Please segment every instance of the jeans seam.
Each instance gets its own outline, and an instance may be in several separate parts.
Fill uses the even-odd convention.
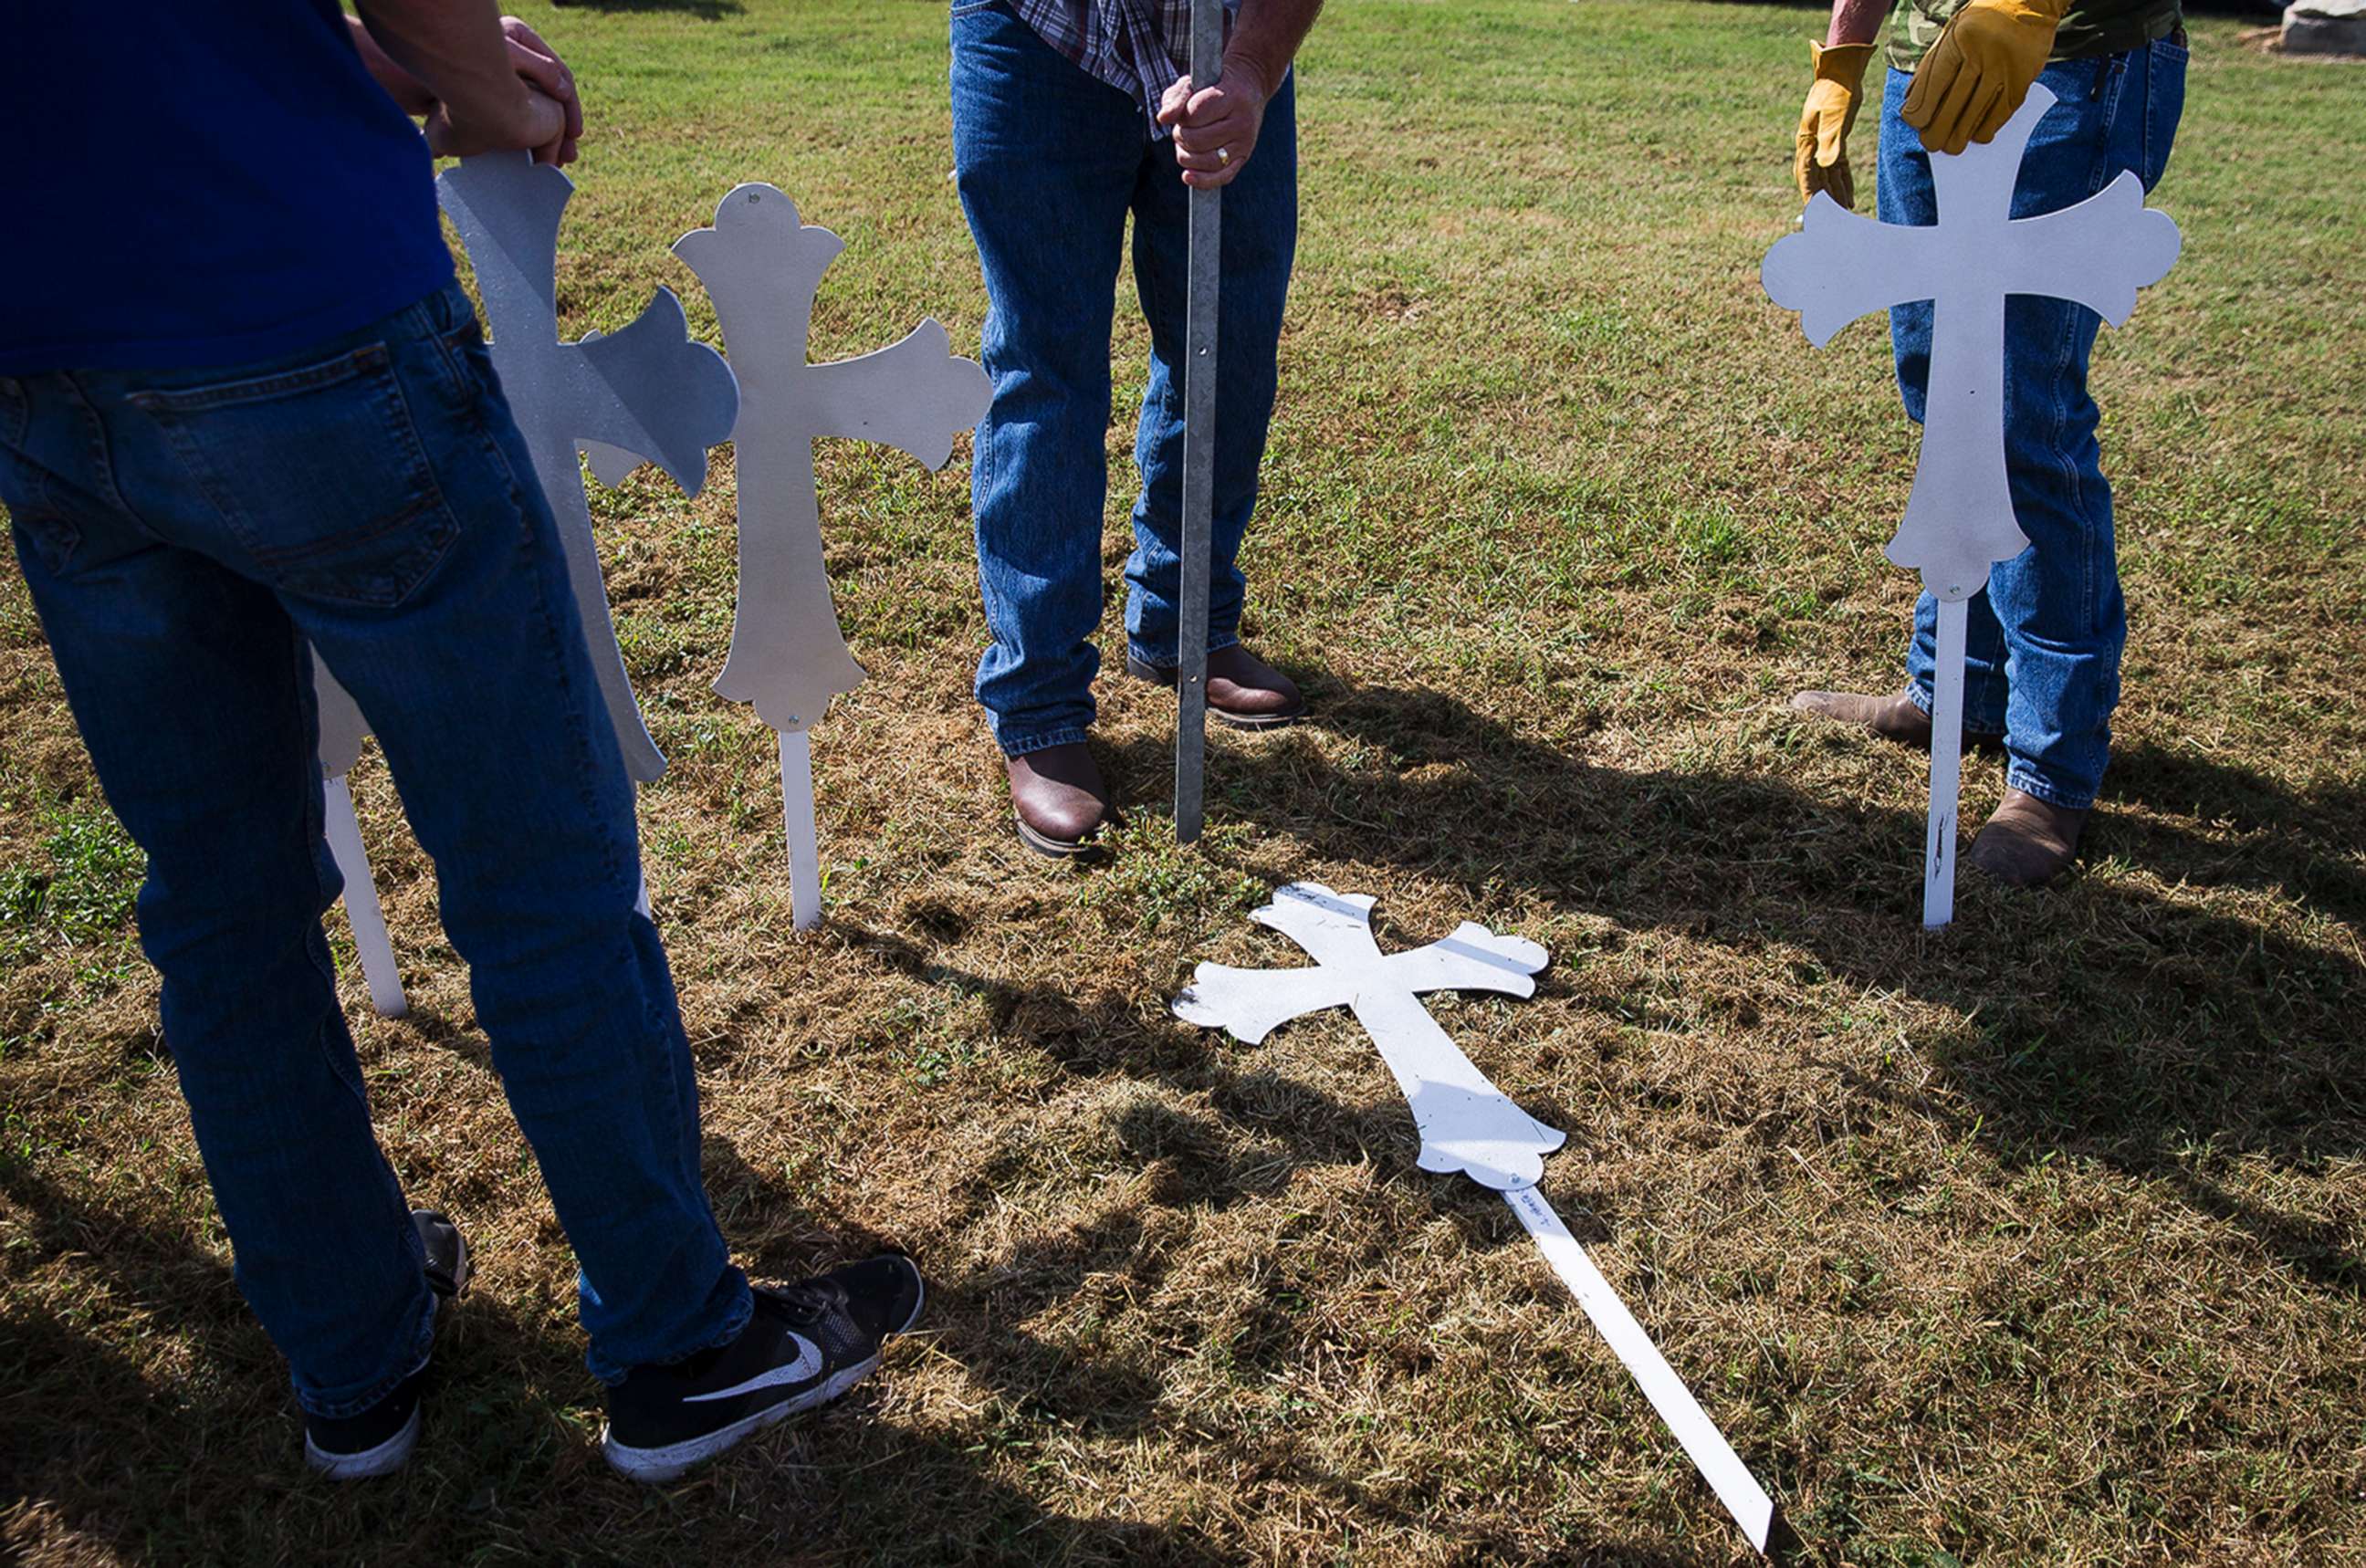
[[[2060,809],[2075,811],[2091,809],[2094,797],[2090,795],[2083,797],[2062,790],[2037,773],[2032,765],[2016,758],[2008,768],[2007,785]]]
[[[78,380],[69,373],[58,378],[74,409],[79,422],[85,427],[87,453],[94,475],[104,487],[104,499],[149,542],[156,545],[164,542],[130,506],[119,489],[104,420]]]
[[[1067,726],[1045,731],[1014,741],[997,734],[996,740],[1007,758],[1012,760],[1059,746],[1087,743],[1088,731],[1080,727]]]
[[[299,1389],[297,1401],[308,1415],[329,1420],[345,1419],[366,1413],[427,1363],[440,1307],[432,1291],[425,1289],[423,1279],[421,1291],[425,1305],[419,1332],[413,1336],[411,1349],[397,1360],[398,1370],[369,1387],[362,1395],[332,1402],[315,1402]]]
[[[1145,241],[1141,211],[1134,211],[1133,241],[1139,266],[1153,276],[1153,298],[1163,297],[1167,288],[1166,269],[1162,265],[1155,245]],[[1180,396],[1181,377],[1189,374],[1189,326],[1188,312],[1179,345],[1188,363],[1180,367],[1170,365],[1166,380],[1169,392],[1160,394],[1158,412],[1162,423],[1180,423],[1167,400],[1169,395]],[[1150,475],[1142,464],[1143,446],[1139,425],[1135,450],[1140,488],[1138,504],[1142,524],[1136,524],[1136,549],[1143,549],[1141,536],[1153,512]],[[1180,586],[1182,565],[1178,547],[1176,563],[1176,613],[1177,631],[1175,659],[1157,660],[1161,669],[1178,669],[1181,649]],[[1144,161],[1157,163],[1156,143],[1144,149]],[[1156,333],[1153,329],[1150,358],[1155,371],[1156,360]],[[1177,518],[1181,516],[1181,475],[1176,476],[1178,493]],[[1146,586],[1129,585],[1129,594],[1146,592]],[[1144,300],[1145,325],[1149,324],[1150,302]],[[1145,398],[1144,418],[1149,417],[1149,400]],[[1154,169],[1148,177],[1156,178],[1164,170]],[[1137,179],[1137,196],[1142,187]],[[1129,637],[1129,651],[1134,647]]]

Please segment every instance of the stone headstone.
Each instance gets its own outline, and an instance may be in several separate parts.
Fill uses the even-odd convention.
[[[2350,55],[2366,58],[2366,0],[2296,0],[2284,12],[2282,37],[2282,51],[2291,53]]]

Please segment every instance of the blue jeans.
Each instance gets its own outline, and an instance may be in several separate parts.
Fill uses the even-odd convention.
[[[2006,741],[2009,784],[2061,808],[2090,807],[2105,773],[2126,624],[2114,553],[2112,491],[2101,469],[2097,408],[2088,390],[2089,360],[2101,319],[2086,307],[2060,299],[2014,295],[2006,302],[2006,459],[2016,517],[2031,547],[1991,570],[1987,591],[1968,603],[1965,728]],[[2162,175],[2183,104],[2186,50],[2168,39],[2117,55],[2048,65],[2039,78],[2060,100],[2041,120],[2022,164],[2011,213],[2018,219],[2058,209],[2093,196],[2125,170],[2135,170],[2149,190]],[[1899,115],[1911,73],[1888,72],[1879,145],[1878,212],[1885,222],[1929,226],[1938,219],[1928,155]],[[1909,417],[1922,420],[1933,308],[1926,301],[1894,308],[1890,316],[1898,384]],[[1935,657],[1936,600],[1921,595],[1907,663],[1911,697],[1928,713]]]
[[[111,807],[149,859],[138,915],[142,945],[162,976],[162,1022],[248,1301],[289,1363],[301,1404],[326,1417],[366,1410],[421,1361],[434,1311],[404,1198],[377,1144],[321,920],[342,886],[327,849],[308,641],[371,719],[420,842],[435,863],[445,929],[470,966],[477,1018],[580,1265],[592,1371],[613,1381],[633,1364],[677,1359],[737,1334],[751,1304],[703,1193],[693,1068],[657,931],[635,910],[639,872],[633,792],[594,681],[556,532],[464,296],[453,287],[366,329],[276,360],[221,369],[0,377],[0,497],[65,691]]]
[[[1132,513],[1136,547],[1127,566],[1129,651],[1161,669],[1178,664],[1179,546],[1189,199],[1168,140],[1152,138],[1141,105],[1056,53],[1001,0],[964,0],[951,8],[951,87],[956,176],[990,299],[982,348],[995,392],[975,436],[973,492],[982,593],[992,641],[975,684],[1002,750],[1012,756],[1083,739],[1093,716],[1102,590],[1101,563],[1115,282],[1132,212],[1134,276],[1153,344],[1134,457],[1144,483]],[[1268,106],[1255,155],[1222,194],[1210,650],[1236,642],[1245,586],[1236,558],[1253,507],[1276,386],[1276,355],[1296,238],[1295,86],[1288,80]]]

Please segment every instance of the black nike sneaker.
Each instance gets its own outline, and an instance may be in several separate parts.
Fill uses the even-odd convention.
[[[357,1480],[385,1475],[401,1467],[414,1449],[421,1430],[421,1396],[430,1364],[425,1356],[397,1387],[370,1408],[351,1416],[334,1419],[306,1414],[306,1462],[314,1470],[333,1480]],[[457,1228],[441,1213],[421,1210],[411,1214],[423,1248],[423,1276],[439,1300],[455,1298],[467,1287],[472,1270],[468,1249]]]
[[[756,1288],[753,1316],[738,1338],[674,1364],[638,1366],[608,1393],[609,1421],[603,1438],[603,1453],[614,1468],[634,1480],[668,1483],[784,1416],[836,1400],[878,1366],[886,1337],[908,1331],[919,1315],[924,1297],[922,1277],[909,1258],[889,1253],[791,1286]]]

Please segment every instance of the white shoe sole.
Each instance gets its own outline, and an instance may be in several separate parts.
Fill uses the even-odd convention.
[[[617,1442],[603,1427],[602,1452],[612,1467],[630,1479],[653,1484],[676,1481],[697,1465],[727,1451],[756,1432],[798,1412],[814,1408],[837,1399],[877,1368],[881,1358],[875,1357],[848,1368],[812,1389],[711,1433],[676,1444],[648,1449],[633,1448]]]
[[[812,1389],[717,1430],[675,1444],[656,1448],[637,1448],[618,1443],[604,1425],[602,1436],[603,1457],[621,1474],[645,1483],[665,1483],[677,1480],[696,1466],[732,1449],[755,1433],[791,1416],[837,1400],[879,1367],[883,1356],[876,1355],[849,1367]],[[907,1332],[919,1318],[925,1301],[925,1281],[918,1281],[919,1293],[905,1323],[889,1333],[889,1337]]]
[[[330,1480],[347,1481],[368,1479],[386,1475],[402,1467],[415,1448],[422,1430],[421,1410],[414,1408],[407,1423],[391,1438],[369,1450],[349,1454],[332,1454],[316,1447],[308,1433],[305,1445],[306,1463],[313,1470]]]

